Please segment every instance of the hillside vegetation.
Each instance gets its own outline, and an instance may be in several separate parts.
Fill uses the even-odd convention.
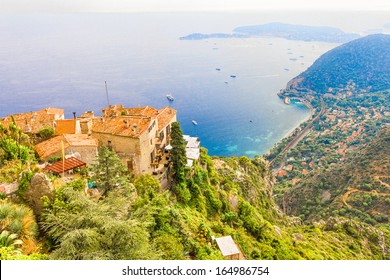
[[[377,136],[363,148],[350,153],[344,161],[338,164],[332,166],[326,170],[321,170],[313,171],[311,176],[304,178],[295,186],[288,191],[281,200],[285,204],[285,208],[289,214],[300,216],[304,219],[310,221],[316,220],[324,218],[341,216],[360,220],[372,224],[383,223],[388,225],[390,209],[390,128],[389,125],[379,132]]]

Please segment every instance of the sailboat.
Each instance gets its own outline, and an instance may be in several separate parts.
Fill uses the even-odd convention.
[[[198,125],[198,123],[194,120],[192,120],[193,125]]]

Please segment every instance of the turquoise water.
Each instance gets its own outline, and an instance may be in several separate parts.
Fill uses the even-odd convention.
[[[245,17],[227,18],[223,15],[133,14],[66,14],[62,15],[1,15],[0,20],[0,34],[2,41],[0,52],[0,73],[1,93],[0,117],[10,114],[40,109],[48,106],[64,108],[69,118],[75,111],[79,116],[83,111],[92,110],[98,115],[107,104],[104,81],[107,81],[110,103],[122,103],[127,107],[151,105],[158,108],[170,106],[176,109],[184,133],[199,136],[203,147],[208,148],[210,154],[223,156],[240,155],[253,156],[267,152],[273,145],[292,130],[310,114],[303,105],[286,105],[275,95],[289,80],[303,71],[319,56],[337,45],[324,43],[292,41],[274,38],[234,39],[214,39],[199,41],[180,41],[177,37],[196,32],[229,32],[236,26],[247,24]],[[169,102],[165,97],[168,92],[175,97],[175,102]],[[198,126],[193,125],[191,120],[197,120]]]

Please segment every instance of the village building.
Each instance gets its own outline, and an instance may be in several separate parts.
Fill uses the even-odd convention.
[[[10,115],[1,120],[0,120],[3,125],[7,126],[14,121],[19,128],[25,133],[38,134],[43,128],[51,128],[55,129],[57,121],[64,119],[64,109],[52,108],[49,107],[35,112],[30,112]]]
[[[98,139],[100,145],[107,145],[110,149],[114,150],[128,169],[136,174],[152,173],[159,169],[165,167],[163,162],[165,147],[170,143],[171,124],[176,121],[176,111],[168,107],[158,110],[149,106],[133,108],[126,108],[122,105],[112,105],[102,109],[102,116],[93,118],[93,122],[91,130],[91,134]]]
[[[65,156],[72,156],[84,162],[89,166],[94,163],[97,155],[98,143],[97,139],[91,136],[83,134],[65,134],[57,136],[50,139],[35,145],[35,149],[38,155],[42,160],[47,161],[51,158],[55,157],[62,156],[62,147],[64,147],[64,152]]]

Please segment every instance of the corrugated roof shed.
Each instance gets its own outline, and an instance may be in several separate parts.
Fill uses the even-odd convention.
[[[224,257],[233,255],[240,254],[240,252],[238,248],[233,240],[231,236],[226,236],[218,238],[215,239],[219,248],[221,252]]]
[[[74,157],[70,157],[65,159],[64,164],[62,160],[54,163],[54,164],[46,166],[44,169],[47,170],[49,170],[55,173],[60,174],[63,172],[66,172],[73,169],[80,167],[86,166],[86,163]]]

